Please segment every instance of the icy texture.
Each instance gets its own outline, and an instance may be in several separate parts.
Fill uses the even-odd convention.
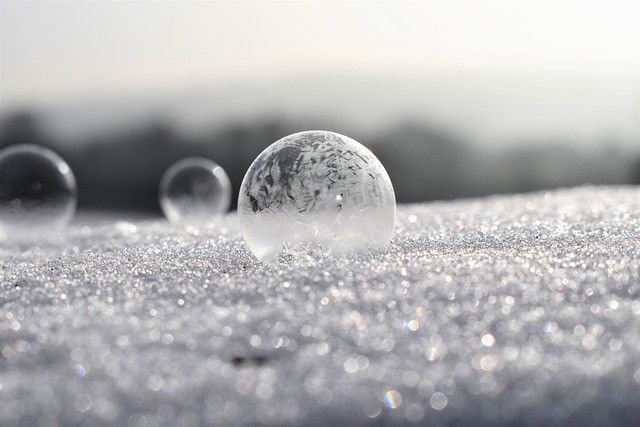
[[[65,233],[43,236],[35,247],[5,240],[0,245],[0,426],[184,426],[256,424],[375,425],[484,426],[556,425],[565,426],[640,426],[640,188],[588,188],[444,203],[400,206],[393,241],[385,253],[269,265],[257,261],[243,242],[233,214],[206,228],[183,230],[163,221],[119,222],[88,226],[74,225]]]
[[[273,263],[282,255],[290,255],[298,259],[307,257],[314,258],[328,251],[337,256],[351,252],[378,250],[387,248],[393,230],[396,210],[394,190],[388,175],[379,160],[365,147],[351,138],[336,133],[323,131],[308,131],[287,136],[274,143],[262,152],[250,167],[241,185],[238,204],[239,221],[245,241],[257,257]]]
[[[67,163],[54,152],[46,148],[30,144],[14,145],[0,152],[0,233],[11,234],[45,230],[66,225],[71,219],[75,211],[77,200],[77,191],[75,178]]]
[[[231,183],[225,171],[214,162],[206,158],[190,157],[181,160],[170,166],[161,179],[159,193],[161,207],[166,216],[172,223],[181,224],[199,224],[208,222],[216,216],[227,212],[231,199]]]

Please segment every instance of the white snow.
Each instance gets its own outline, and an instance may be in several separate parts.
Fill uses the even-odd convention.
[[[175,426],[280,424],[331,425],[507,425],[638,425],[640,418],[640,195],[639,187],[587,188],[419,205],[399,205],[393,243],[386,252],[345,258],[330,257],[269,265],[256,261],[242,240],[234,214],[201,229],[173,227],[166,221],[97,221],[29,240],[0,242],[0,426]]]

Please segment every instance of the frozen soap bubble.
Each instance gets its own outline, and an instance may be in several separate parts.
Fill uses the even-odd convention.
[[[387,172],[371,151],[351,138],[336,133],[324,131],[306,131],[282,138],[264,150],[251,165],[242,182],[238,204],[238,216],[244,239],[253,253],[264,261],[275,262],[282,252],[306,256],[319,250],[341,255],[351,252],[385,249],[389,243],[395,222],[396,205],[394,190]]]
[[[74,214],[77,202],[77,188],[75,178],[67,163],[59,156],[49,149],[35,145],[25,144],[11,146],[0,151],[0,226],[3,232],[8,234],[29,232],[65,226],[69,223]]]
[[[224,213],[228,210],[231,200],[231,183],[225,171],[213,161],[205,158],[192,157],[183,159],[170,166],[161,179],[159,192],[161,208],[168,219],[173,223],[194,224],[207,222],[213,217]]]

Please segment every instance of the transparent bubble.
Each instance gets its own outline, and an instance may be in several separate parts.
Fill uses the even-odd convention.
[[[338,255],[354,252],[385,249],[389,244],[394,226],[396,209],[395,196],[391,181],[383,166],[371,151],[351,138],[336,133],[323,131],[308,131],[286,136],[265,149],[250,166],[241,185],[238,204],[238,214],[243,236],[252,252],[259,258],[268,262],[275,262],[282,253],[297,256],[329,252]]]
[[[0,226],[3,232],[9,234],[66,226],[74,215],[77,202],[77,188],[75,178],[67,163],[59,156],[49,149],[34,145],[25,144],[12,146],[0,151]]]
[[[183,159],[170,166],[163,176],[160,185],[160,205],[167,218],[173,223],[193,224],[207,222],[217,215],[223,214],[228,210],[231,200],[231,183],[225,171],[213,161],[205,158],[192,157]]]

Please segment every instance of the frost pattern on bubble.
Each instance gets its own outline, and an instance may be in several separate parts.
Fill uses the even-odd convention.
[[[283,251],[297,255],[318,249],[340,255],[355,251],[384,249],[390,241],[395,220],[396,206],[394,190],[387,172],[373,153],[353,139],[336,133],[324,131],[308,131],[291,135],[281,139],[270,146],[259,155],[247,171],[241,186],[238,204],[238,215],[244,238],[253,253],[259,258],[269,262],[274,262]]]
[[[0,227],[4,233],[10,234],[63,226],[69,223],[74,214],[77,202],[77,188],[75,178],[67,163],[58,155],[50,149],[30,144],[13,145],[0,152]]]
[[[159,190],[161,208],[168,219],[173,223],[202,223],[210,220],[217,215],[223,214],[228,210],[231,199],[231,183],[225,171],[217,164],[209,159],[197,157],[191,157],[180,160],[167,169],[161,181]]]

